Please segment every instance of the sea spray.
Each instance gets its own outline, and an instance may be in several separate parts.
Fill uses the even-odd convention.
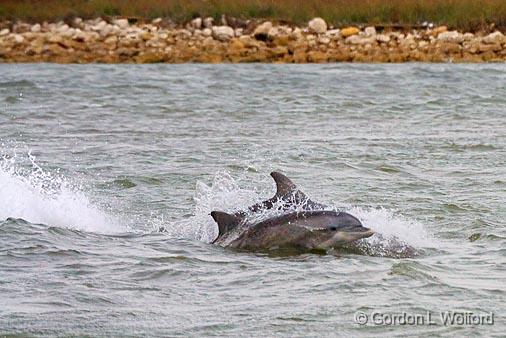
[[[117,217],[109,214],[93,203],[79,187],[72,186],[68,179],[57,172],[53,173],[43,169],[38,165],[34,156],[28,151],[29,168],[20,164],[27,160],[23,160],[16,154],[10,156],[4,155],[0,161],[0,221],[9,218],[19,218],[32,223],[42,224],[84,231],[102,233],[119,233],[129,231],[128,227],[122,224]]]

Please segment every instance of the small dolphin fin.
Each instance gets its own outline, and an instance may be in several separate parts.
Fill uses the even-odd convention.
[[[275,171],[270,174],[273,178],[276,184],[277,190],[275,196],[271,199],[263,203],[270,202],[272,208],[272,201],[275,201],[277,199],[283,199],[288,204],[294,204],[304,206],[304,208],[317,209],[321,210],[326,208],[326,206],[322,204],[315,202],[311,200],[300,190],[297,187],[291,180],[284,175]]]
[[[276,184],[277,191],[275,197],[282,197],[287,195],[288,194],[292,193],[298,189],[294,183],[288,178],[284,175],[278,172],[275,171],[270,174],[273,178]]]
[[[219,232],[218,237],[219,237],[226,233],[233,228],[239,224],[240,220],[240,218],[236,216],[224,212],[218,211],[213,211],[212,210],[211,215],[215,221],[218,225]]]

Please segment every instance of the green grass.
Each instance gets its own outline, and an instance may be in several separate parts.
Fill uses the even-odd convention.
[[[151,19],[157,17],[168,17],[180,24],[197,16],[212,16],[218,19],[223,14],[235,17],[283,20],[299,24],[303,24],[313,17],[320,16],[332,25],[339,26],[354,24],[386,24],[390,23],[412,25],[427,21],[465,30],[477,30],[494,22],[499,28],[506,29],[506,0],[337,0],[31,0],[1,0],[0,5],[0,19],[18,19],[33,22],[60,20],[76,16],[84,18],[91,18],[99,16],[127,16]]]

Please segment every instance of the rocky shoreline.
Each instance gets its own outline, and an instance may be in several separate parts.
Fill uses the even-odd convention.
[[[0,22],[0,62],[111,63],[182,63],[186,62],[205,63],[237,63],[246,62],[291,63],[359,62],[506,62],[506,36],[499,31],[476,33],[452,31],[444,26],[434,27],[394,29],[387,27],[349,27],[337,28],[331,27],[321,18],[312,19],[305,28],[268,22],[255,22],[222,18],[221,23],[215,23],[212,18],[196,18],[182,27],[177,27],[171,22],[161,18],[148,22],[130,19],[104,19],[84,20],[76,18],[68,22],[33,24]]]

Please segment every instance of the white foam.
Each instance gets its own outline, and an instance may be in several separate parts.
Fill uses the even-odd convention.
[[[216,224],[210,215],[211,211],[218,210],[227,212],[231,212],[241,209],[257,202],[260,197],[255,191],[240,188],[236,181],[225,171],[221,171],[215,174],[213,181],[210,186],[197,180],[194,198],[195,204],[194,216],[187,219],[172,223],[164,226],[165,231],[172,237],[185,238],[191,238],[207,242],[211,242],[217,235],[217,228]]]
[[[407,218],[397,211],[384,208],[372,208],[350,207],[345,210],[360,219],[364,226],[372,229],[382,236],[373,236],[363,241],[375,246],[381,240],[384,245],[385,240],[390,241],[402,242],[416,248],[435,248],[439,246],[438,242],[433,235],[428,232],[423,224],[417,221]]]
[[[0,221],[9,218],[20,218],[32,223],[99,233],[119,233],[128,231],[127,227],[122,225],[116,218],[103,211],[91,202],[87,196],[77,188],[71,186],[67,180],[61,176],[45,171],[37,165],[34,157],[28,154],[32,166],[31,170],[23,169],[15,162],[20,159],[16,156],[0,159]]]

